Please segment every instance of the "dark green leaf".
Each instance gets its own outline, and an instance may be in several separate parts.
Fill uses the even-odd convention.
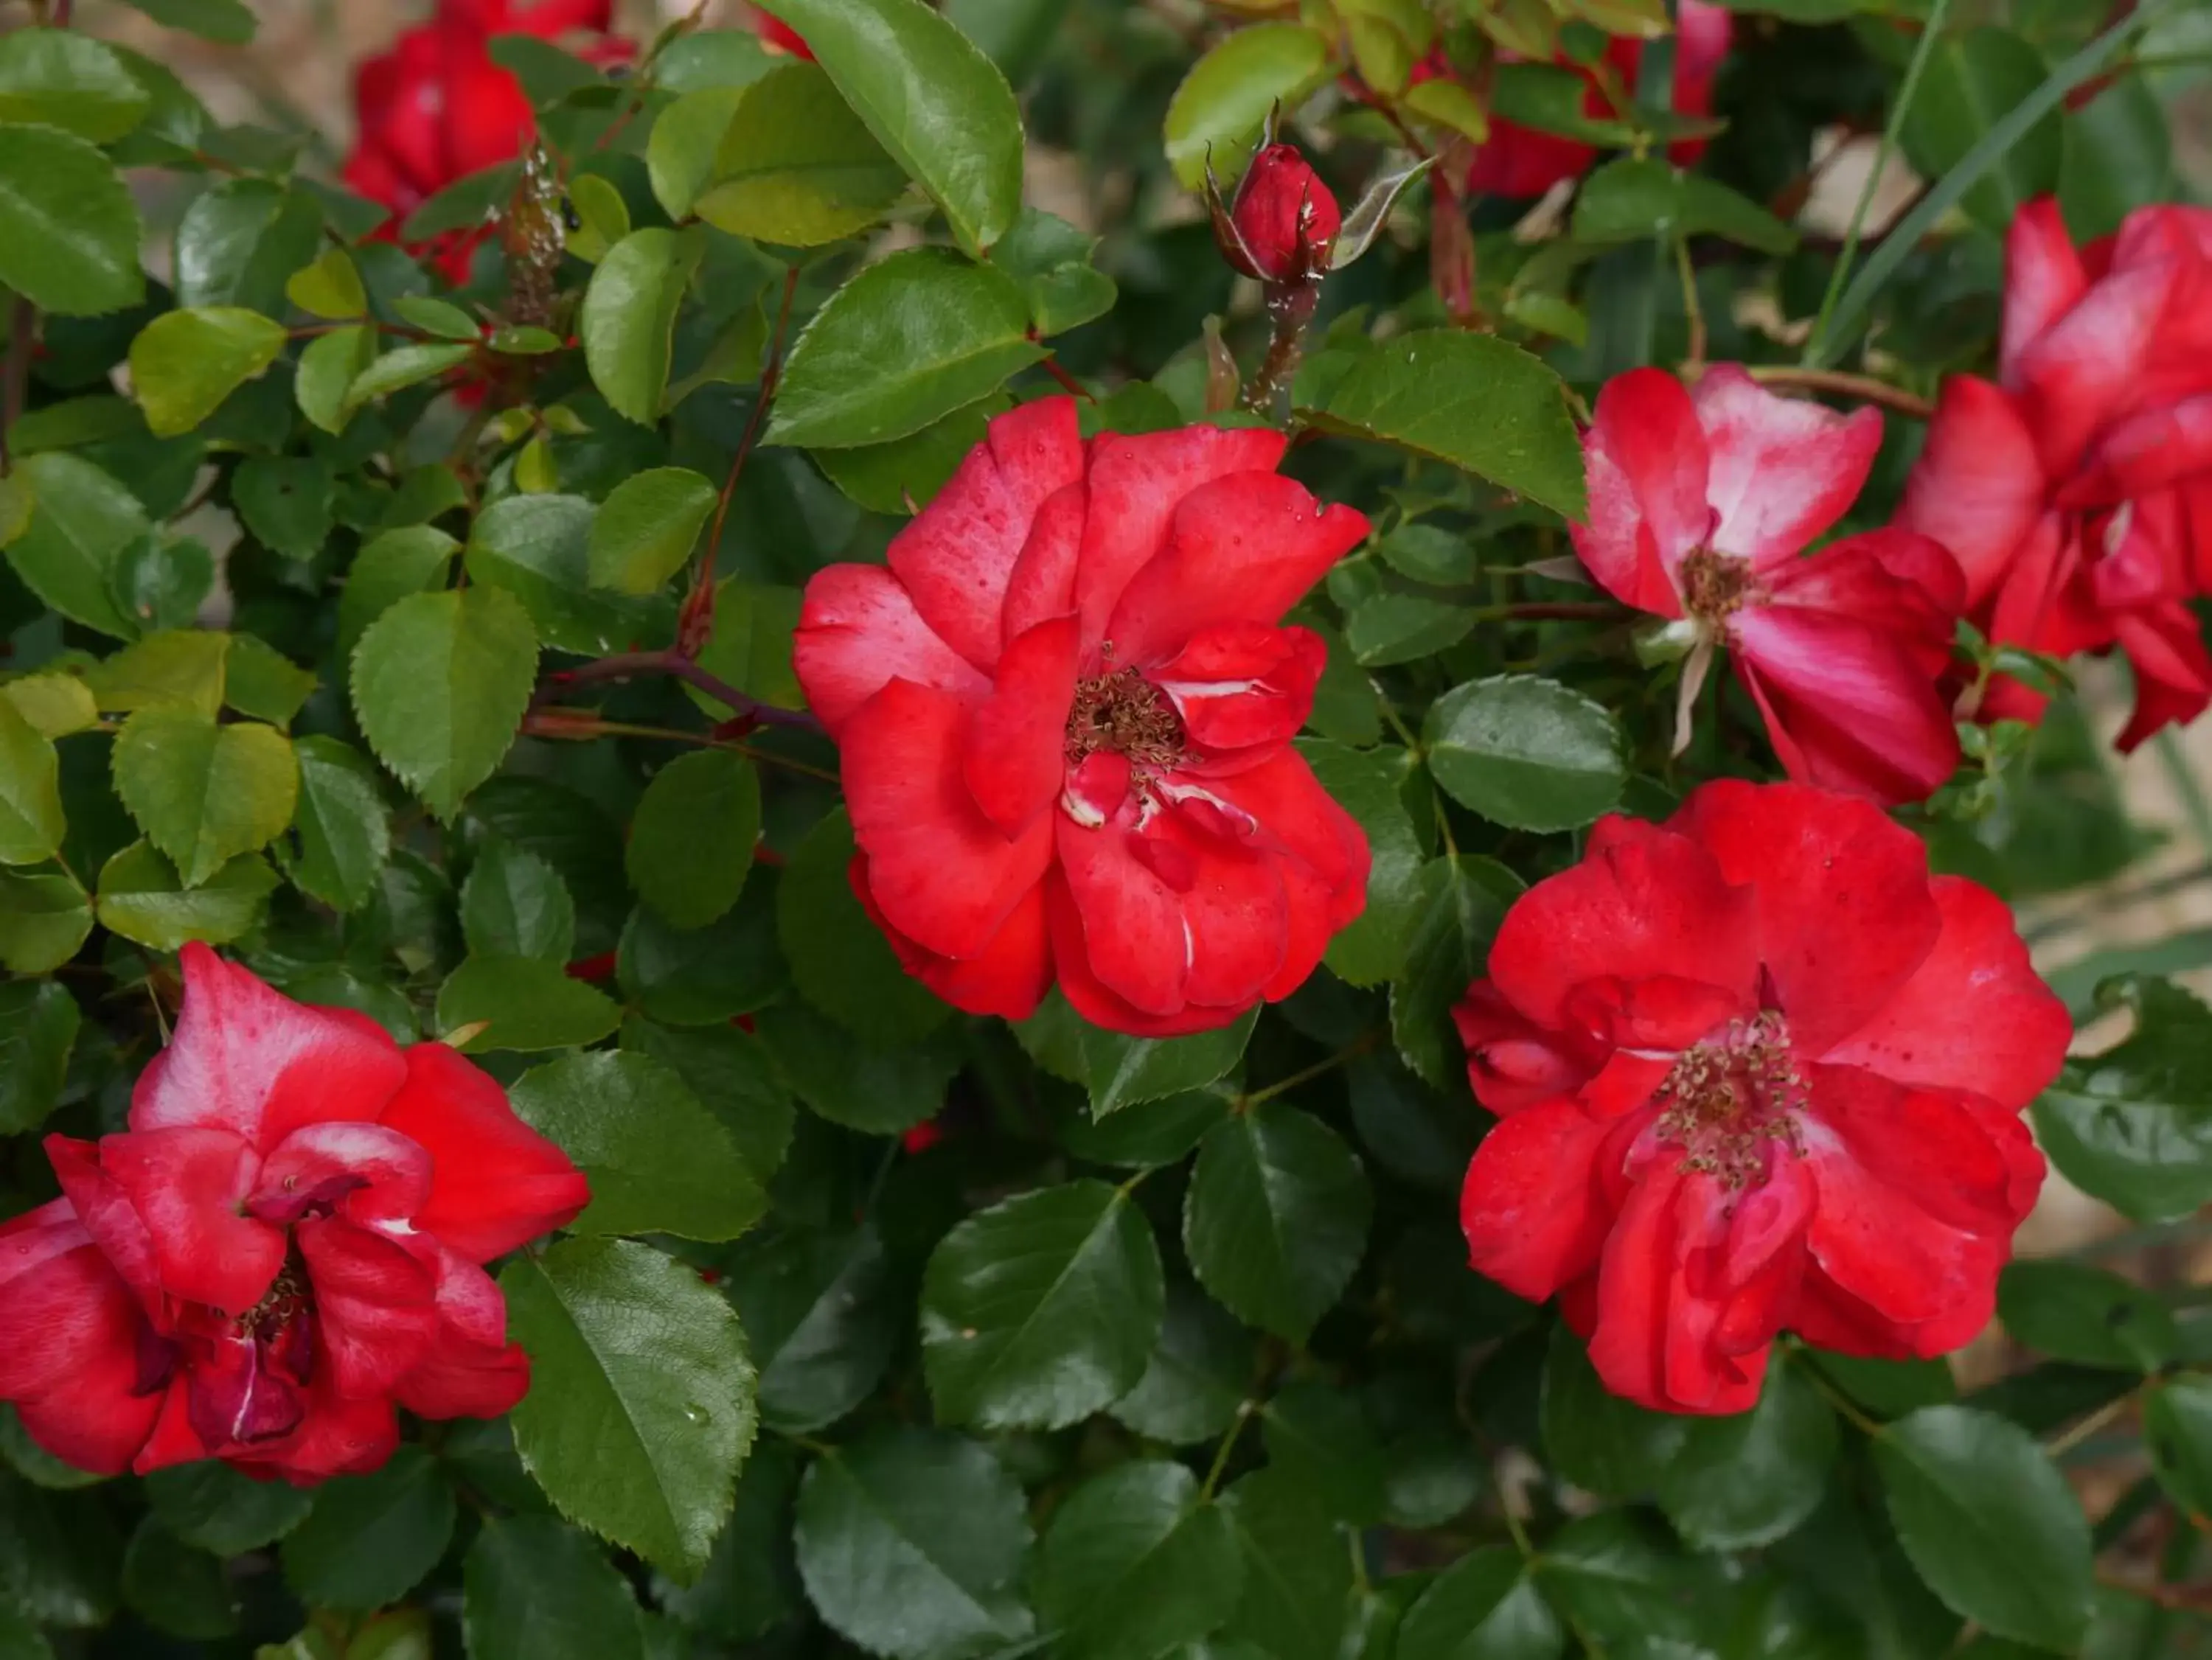
[[[1101,1181],[1082,1180],[1016,1196],[963,1222],[939,1244],[929,1260],[920,1310],[925,1369],[939,1421],[990,1428],[1060,1428],[1106,1408],[1139,1382],[1161,1328],[1164,1293],[1158,1252],[1149,1225],[1127,1194]]]
[[[324,223],[320,205],[307,191],[261,178],[233,177],[216,185],[191,203],[177,228],[175,245],[175,282],[179,306],[238,306],[281,318],[286,309],[285,286],[293,274],[317,256]]]
[[[789,1091],[763,1043],[732,1025],[678,1031],[661,1028],[634,1017],[625,1021],[622,1041],[624,1049],[647,1054],[674,1070],[726,1130],[759,1185],[765,1187],[782,1163],[793,1131],[795,1110]]]
[[[820,449],[812,452],[817,464],[840,490],[869,512],[904,517],[929,504],[972,451],[985,439],[990,419],[1012,407],[1012,397],[999,391],[941,418],[907,437],[854,448]]]
[[[237,1605],[220,1559],[178,1540],[152,1516],[143,1518],[125,1548],[121,1567],[121,1588],[125,1602],[155,1628],[195,1644],[214,1641],[234,1634],[239,1628]]]
[[[893,160],[936,201],[961,247],[979,257],[1006,233],[1020,209],[1023,170],[1023,131],[1019,109],[1003,74],[952,26],[919,0],[765,0],[763,9],[793,26],[854,111]]]
[[[861,1405],[883,1377],[905,1325],[905,1304],[892,1294],[890,1268],[881,1239],[872,1226],[830,1233],[791,1233],[749,1247],[732,1261],[726,1280],[757,1360],[762,1421],[784,1434],[806,1434],[842,1419]]]
[[[750,877],[735,908],[700,930],[678,930],[647,907],[634,911],[621,936],[617,970],[622,990],[641,1012],[657,1021],[677,1026],[705,1026],[759,1010],[786,990],[786,971],[775,948],[774,917],[775,886],[764,874]]]
[[[1300,740],[1297,747],[1327,792],[1358,822],[1368,840],[1371,860],[1365,912],[1332,940],[1324,960],[1334,973],[1352,984],[1370,987],[1403,972],[1405,944],[1416,926],[1423,851],[1400,792],[1407,759],[1402,750],[1361,752],[1325,741]]]
[[[1053,1651],[1073,1660],[1152,1660],[1175,1645],[1202,1637],[1226,1621],[1236,1610],[1242,1589],[1243,1562],[1235,1533],[1222,1510],[1200,1498],[1197,1479],[1180,1463],[1138,1459],[1092,1478],[1063,1499],[1039,1546],[1034,1577],[1039,1619],[1059,1637]]]
[[[709,1242],[736,1238],[764,1214],[768,1199],[721,1126],[672,1071],[640,1053],[603,1051],[572,1056],[532,1069],[511,1087],[510,1097],[517,1114],[561,1147],[590,1181],[592,1202],[568,1227],[580,1234],[664,1233]]]
[[[1905,1552],[1925,1581],[1950,1608],[1997,1634],[2063,1652],[2073,1652],[2089,1617],[2092,1552],[2088,1525],[2074,1493],[2043,1451],[2025,1432],[2004,1420],[1961,1406],[1925,1408],[1887,1427],[1875,1442],[1875,1454],[1890,1514]]]
[[[1560,1476],[1589,1492],[1611,1499],[1638,1499],[1651,1493],[1682,1444],[1688,1420],[1644,1409],[1607,1390],[1592,1367],[1583,1342],[1563,1324],[1553,1327],[1544,1370],[1540,1417],[1544,1449]]]
[[[508,1304],[511,1335],[533,1355],[534,1388],[513,1413],[517,1451],[562,1512],[644,1556],[680,1581],[696,1578],[730,1511],[736,1473],[753,1439],[755,1376],[735,1314],[691,1269],[642,1245],[621,1240],[574,1239],[557,1243],[540,1257],[514,1258],[500,1277]]]
[[[137,305],[145,293],[139,264],[140,221],[132,197],[112,162],[86,140],[47,126],[0,124],[0,282],[46,311],[64,317],[93,316]]]
[[[557,873],[537,855],[496,839],[483,846],[460,892],[460,912],[464,936],[471,954],[533,957],[564,965],[574,953],[575,913],[573,900]]]
[[[181,30],[221,45],[239,45],[253,39],[258,24],[253,12],[240,0],[125,0],[125,3],[166,27]]]
[[[1752,1411],[1727,1417],[1689,1419],[1676,1455],[1662,1473],[1658,1502],[1685,1541],[1703,1550],[1738,1550],[1769,1545],[1803,1523],[1820,1505],[1840,1445],[1835,1414],[1802,1366],[1778,1360],[1770,1364],[1759,1402]]]
[[[836,1025],[802,1002],[788,999],[761,1012],[756,1021],[763,1039],[800,1100],[817,1115],[846,1127],[876,1135],[896,1135],[936,1115],[944,1103],[947,1085],[962,1063],[963,1051],[955,1036],[941,1033],[896,1048],[878,1046]]]
[[[2172,1360],[2181,1340],[2172,1315],[2154,1294],[2113,1273],[2081,1263],[2059,1260],[2011,1263],[2002,1272],[1998,1286],[1998,1316],[2011,1336],[2023,1346],[2056,1358],[2084,1365],[2155,1372]]]
[[[441,188],[409,214],[400,227],[401,237],[410,242],[425,241],[446,233],[477,227],[512,203],[521,175],[520,161],[503,161],[467,174]]]
[[[1373,1197],[1359,1162],[1332,1130],[1309,1114],[1272,1102],[1250,1108],[1209,1132],[1200,1152],[1183,1213],[1183,1240],[1194,1269],[1206,1289],[1240,1319],[1300,1343],[1346,1287],[1364,1251]]]
[[[65,987],[52,980],[18,980],[0,984],[0,1135],[21,1135],[38,1130],[56,1106],[65,1079],[81,1018],[78,1003]]]
[[[242,463],[232,478],[232,502],[249,532],[263,545],[291,559],[307,560],[319,553],[333,528],[336,479],[331,462],[323,457],[252,457]]]
[[[1379,1524],[1383,1518],[1387,1471],[1383,1449],[1374,1427],[1356,1397],[1326,1384],[1307,1379],[1286,1385],[1268,1400],[1261,1413],[1268,1463],[1319,1499],[1335,1519],[1360,1528]]]
[[[204,1460],[157,1470],[145,1478],[146,1494],[155,1514],[178,1539],[225,1558],[270,1545],[290,1532],[307,1517],[316,1493],[281,1481],[256,1481],[220,1461]]]
[[[1350,1555],[1338,1531],[1310,1495],[1279,1471],[1263,1470],[1242,1479],[1224,1496],[1223,1507],[1231,1515],[1243,1564],[1243,1594],[1224,1636],[1247,1639],[1271,1660],[1336,1660],[1352,1588]]]
[[[751,761],[729,750],[704,749],[678,758],[654,773],[637,806],[628,845],[625,864],[632,886],[644,901],[679,929],[709,925],[737,903],[751,866],[760,825],[760,785]]]
[[[615,412],[644,426],[659,420],[671,360],[672,331],[685,289],[702,255],[698,236],[652,227],[632,233],[608,251],[594,270],[580,314],[579,329],[592,380]]]
[[[2049,73],[2042,54],[2021,37],[1998,27],[1981,27],[1937,41],[1922,71],[1922,84],[1905,118],[1900,139],[1907,157],[1923,177],[1938,178],[1959,165],[1996,123],[2036,92]],[[1986,228],[2001,231],[2026,203],[2057,188],[2065,142],[2059,113],[2054,110],[2016,137],[1961,200],[1965,210]]]
[[[824,815],[789,857],[777,889],[777,934],[796,985],[805,999],[853,1032],[889,1048],[915,1040],[944,1024],[951,1009],[902,970],[879,928],[871,922],[854,894],[848,874],[855,850],[848,818],[842,806]]]
[[[362,727],[380,759],[443,817],[451,819],[471,789],[489,777],[509,748],[535,683],[538,639],[522,604],[504,590],[478,585],[465,591],[417,594],[396,601],[365,631],[353,657],[351,693]]]
[[[124,1544],[99,1493],[45,1491],[0,1469],[0,1608],[21,1612],[36,1623],[71,1629],[92,1628],[105,1624],[115,1610],[118,1594],[118,1568]]]
[[[1543,832],[1579,828],[1616,805],[1627,777],[1620,731],[1605,707],[1551,680],[1510,674],[1465,684],[1445,694],[1431,706],[1423,730],[1428,765],[1438,784],[1459,803],[1510,828]]]
[[[600,1548],[581,1533],[550,1518],[522,1516],[489,1522],[465,1560],[464,1619],[470,1660],[645,1660],[639,1613],[631,1587]]]
[[[989,1651],[1027,1638],[1035,1622],[1018,1590],[1032,1536],[1021,1491],[1010,1473],[982,1445],[945,1432],[901,1427],[881,1430],[854,1446],[830,1451],[809,1469],[800,1492],[795,1534],[799,1569],[810,1599],[832,1628],[872,1652],[903,1660]]]
[[[1680,170],[1656,158],[1622,158],[1603,166],[1584,180],[1575,201],[1571,233],[1579,242],[1605,244],[1656,238],[1670,240],[1711,233],[1765,253],[1787,254],[1797,245],[1796,230],[1738,192],[1700,173]]]
[[[1467,605],[1422,594],[1382,592],[1361,600],[1346,616],[1345,637],[1347,648],[1355,663],[1368,668],[1392,666],[1431,657],[1458,643],[1474,630],[1479,614]]]
[[[6,548],[6,558],[27,585],[53,610],[99,632],[127,641],[140,632],[112,597],[114,576],[125,549],[146,536],[149,527],[145,510],[125,486],[100,468],[75,454],[55,452],[28,457],[18,464],[15,474],[30,485],[34,504],[29,524]]]
[[[1550,1660],[1565,1651],[1565,1634],[1548,1605],[1524,1574],[1522,1555],[1510,1547],[1493,1545],[1462,1557],[1432,1583],[1406,1615],[1398,1633],[1396,1660]]]
[[[1453,1089],[1463,1074],[1464,1057],[1449,1012],[1483,973],[1492,941],[1520,884],[1510,872],[1492,860],[1473,856],[1434,859],[1419,871],[1414,913],[1420,920],[1406,948],[1406,973],[1392,985],[1390,999],[1393,1037],[1401,1055],[1414,1073],[1436,1089]]]
[[[452,1536],[457,1513],[453,1493],[437,1463],[417,1447],[403,1446],[374,1474],[333,1480],[316,1489],[312,1511],[284,1539],[281,1550],[286,1581],[308,1606],[351,1611],[368,1611],[400,1600],[436,1566]]]
[[[2073,1059],[2032,1108],[2038,1139],[2062,1174],[2086,1191],[2141,1221],[2158,1221],[2183,1217],[2212,1199],[2212,1011],[2191,995],[2164,981],[2130,978],[2100,990],[2100,1003],[2107,1007],[2125,1003],[2136,1011],[2136,1030],[2126,1040],[2099,1055]]]
[[[1180,1281],[1169,1284],[1160,1339],[1137,1386],[1109,1409],[1114,1417],[1137,1433],[1175,1445],[1188,1445],[1224,1434],[1247,1398],[1254,1369],[1255,1342],[1253,1336],[1193,1286]]]
[[[922,248],[898,252],[860,272],[815,314],[793,347],[768,430],[767,442],[815,448],[842,448],[878,444],[907,436],[994,391],[1009,376],[1043,354],[1030,338],[1028,303],[1018,284],[992,266],[973,264],[947,250]],[[915,4],[918,0],[871,0],[872,3]]]
[[[2202,1373],[2185,1373],[2160,1382],[2147,1396],[2143,1415],[2143,1441],[2157,1478],[2174,1501],[2199,1519],[2212,1519],[2212,1378]]]
[[[621,1009],[592,986],[569,977],[561,965],[538,958],[514,955],[471,955],[446,978],[438,994],[436,1016],[440,1030],[448,1033],[480,1027],[460,1044],[461,1052],[472,1054],[502,1050],[535,1051],[589,1045],[610,1035],[621,1022]]]
[[[655,1583],[656,1601],[672,1616],[706,1636],[732,1643],[747,1643],[800,1612],[801,1596],[791,1543],[792,1514],[804,1456],[788,1441],[771,1437],[759,1442],[741,1472],[732,1520],[717,1540],[708,1566],[695,1586],[683,1587],[664,1580]]]
[[[0,698],[0,864],[36,864],[53,857],[62,845],[66,824],[58,782],[58,758],[51,740],[32,724],[12,700]]]
[[[1025,208],[1012,228],[992,252],[992,263],[1021,282],[1028,296],[1032,322],[1041,336],[1050,336],[1090,322],[1110,312],[1117,294],[1113,280],[1094,268],[1091,260],[1097,239],[1053,215]]]

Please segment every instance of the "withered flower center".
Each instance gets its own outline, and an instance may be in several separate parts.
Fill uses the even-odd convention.
[[[1662,1111],[1656,1127],[1661,1142],[1684,1149],[1680,1172],[1712,1175],[1732,1192],[1765,1181],[1778,1142],[1801,1158],[1806,1153],[1796,1115],[1808,1105],[1807,1083],[1796,1065],[1787,1028],[1779,1014],[1768,1010],[1748,1021],[1731,1021],[1725,1033],[1683,1052],[1656,1094]]]
[[[1680,579],[1685,608],[1694,616],[1716,622],[1741,608],[1758,591],[1757,578],[1748,560],[1701,546],[1687,554],[1680,563]]]
[[[1101,750],[1125,754],[1134,766],[1153,771],[1170,771],[1182,760],[1188,739],[1182,720],[1171,702],[1133,668],[1079,681],[1066,729],[1065,754],[1071,766]]]

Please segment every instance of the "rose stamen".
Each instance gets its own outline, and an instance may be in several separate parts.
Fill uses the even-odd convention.
[[[1680,586],[1684,607],[1693,617],[1717,623],[1760,596],[1760,585],[1748,560],[1703,546],[1684,555],[1680,567]]]
[[[1731,1193],[1765,1182],[1770,1172],[1773,1143],[1784,1143],[1799,1158],[1807,1153],[1796,1116],[1809,1105],[1808,1085],[1796,1065],[1786,1025],[1778,1013],[1766,1010],[1750,1021],[1731,1021],[1723,1033],[1683,1052],[1654,1096],[1662,1109],[1656,1127],[1660,1142],[1684,1148],[1680,1173],[1711,1175]]]
[[[1066,729],[1065,756],[1072,766],[1100,750],[1123,754],[1137,767],[1155,772],[1172,771],[1183,760],[1188,736],[1182,719],[1172,703],[1133,668],[1079,681]]]

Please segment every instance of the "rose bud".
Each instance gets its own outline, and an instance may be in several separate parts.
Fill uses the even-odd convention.
[[[1225,258],[1242,273],[1272,282],[1291,282],[1328,268],[1330,253],[1341,227],[1341,213],[1335,197],[1295,146],[1276,142],[1261,148],[1240,183],[1226,217],[1215,214],[1216,232]]]

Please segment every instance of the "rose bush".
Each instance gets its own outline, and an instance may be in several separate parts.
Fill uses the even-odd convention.
[[[0,1657],[546,1660],[1492,1660],[2190,1655],[2212,1606],[2212,1335],[2200,1286],[2212,1010],[2174,980],[2206,966],[2193,720],[2212,693],[2200,611],[2212,571],[2198,21],[2181,6],[1595,0],[779,0],[670,8],[424,0],[351,70],[354,106],[229,122],[206,79],[276,14],[228,0],[33,1],[0,46]]]

